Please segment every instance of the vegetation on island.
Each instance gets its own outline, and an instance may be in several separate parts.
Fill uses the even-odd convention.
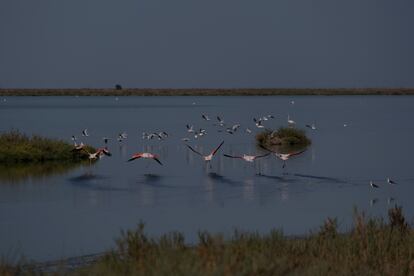
[[[78,162],[88,159],[88,155],[85,151],[73,152],[74,146],[71,144],[64,141],[41,137],[36,135],[30,136],[23,134],[17,130],[13,130],[8,132],[0,134],[0,165],[32,164],[50,162]],[[95,151],[93,147],[86,146],[86,149],[91,152]]]
[[[266,130],[257,134],[256,139],[258,145],[265,148],[277,148],[289,150],[290,149],[297,149],[304,148],[311,144],[311,140],[306,136],[306,131],[292,127],[281,127],[274,131],[270,130]]]
[[[295,237],[284,236],[281,231],[274,230],[264,235],[253,233],[235,231],[230,239],[224,239],[222,235],[215,235],[200,231],[198,243],[192,245],[185,242],[184,236],[180,233],[173,232],[156,239],[145,234],[144,225],[140,224],[136,230],[123,232],[114,250],[98,258],[94,263],[71,270],[62,271],[66,275],[279,275],[283,274],[304,275],[405,275],[414,273],[414,229],[407,222],[400,207],[396,206],[388,211],[388,222],[381,218],[367,218],[363,212],[355,211],[353,225],[350,231],[343,233],[339,232],[337,219],[328,218],[317,231],[307,236]],[[22,272],[38,274],[40,266],[11,266],[0,262],[0,272],[6,275]],[[65,268],[63,261],[58,269]]]

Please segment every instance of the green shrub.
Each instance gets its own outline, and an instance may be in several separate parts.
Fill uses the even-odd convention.
[[[88,159],[88,155],[84,152],[76,153],[72,152],[73,145],[60,140],[55,140],[34,135],[30,137],[15,130],[11,131],[0,135],[0,164],[38,163],[53,161],[65,161],[76,162],[82,160]],[[90,147],[86,148],[92,152],[96,150]]]
[[[286,147],[293,146],[298,146],[305,147],[311,144],[311,140],[307,137],[305,131],[300,129],[288,127],[282,127],[275,131],[266,130],[257,134],[256,139],[257,143],[261,146],[267,147],[278,146]]]

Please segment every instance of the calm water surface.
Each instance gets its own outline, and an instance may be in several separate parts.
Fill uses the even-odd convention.
[[[22,255],[38,261],[100,252],[111,248],[121,229],[132,229],[141,221],[146,222],[146,231],[153,237],[172,230],[184,232],[188,242],[196,241],[199,229],[230,235],[234,228],[265,233],[274,228],[283,229],[285,234],[300,235],[317,229],[326,217],[337,217],[342,230],[350,229],[353,208],[357,207],[372,216],[385,216],[389,207],[395,204],[402,205],[409,219],[414,218],[414,205],[412,198],[414,187],[413,155],[414,127],[414,96],[363,96],[333,97],[311,96],[279,97],[121,97],[117,99],[113,97],[8,97],[0,103],[0,131],[18,129],[26,133],[58,138],[71,142],[70,137],[75,134],[82,141],[97,147],[102,145],[102,137],[111,137],[109,147],[114,156],[102,159],[94,165],[55,169],[25,168],[13,171],[0,167],[0,255],[9,258]],[[262,153],[255,145],[254,136],[258,131],[251,118],[273,114],[276,119],[265,121],[264,126],[271,128],[285,126],[288,114],[301,128],[315,121],[318,130],[306,129],[313,142],[304,154],[288,161],[286,169],[282,169],[282,163],[273,156],[260,160],[254,166],[239,160],[225,158],[222,154]],[[188,143],[203,152],[208,152],[224,140],[224,144],[210,168],[180,140],[185,137],[192,138]],[[150,160],[126,161],[134,152],[149,151],[159,154],[164,167]],[[217,131],[216,115],[221,116],[229,126],[240,122],[241,128],[233,135]],[[166,131],[171,135],[164,141],[141,139],[143,131]],[[209,134],[199,139],[193,139],[186,131],[186,124],[194,125],[195,129],[205,128]],[[128,132],[128,137],[122,144],[116,140],[118,133]],[[386,177],[391,177],[400,184],[395,186],[385,184]],[[370,188],[369,180],[373,180],[382,187],[377,190]],[[81,137],[81,130],[88,128],[90,137]],[[203,121],[201,113],[209,114],[211,121]],[[245,132],[246,126],[253,130],[251,134]],[[255,174],[260,168],[262,175]]]

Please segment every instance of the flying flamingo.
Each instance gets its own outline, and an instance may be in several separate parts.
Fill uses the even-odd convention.
[[[197,154],[201,156],[210,166],[211,168],[211,163],[210,163],[214,156],[220,148],[223,145],[224,141],[222,141],[219,146],[216,147],[210,154],[206,155],[204,155],[197,151],[187,144],[186,146],[192,151]]]
[[[158,155],[146,152],[135,153],[128,161],[129,162],[138,159],[142,158],[147,159],[152,159],[154,160],[161,165],[163,165],[159,159],[159,157]]]
[[[252,163],[257,159],[270,155],[270,153],[266,153],[268,154],[260,155],[248,155],[244,154],[241,156],[234,156],[226,154],[223,155],[226,157],[231,158],[244,160],[244,161]],[[259,169],[260,171],[260,168]],[[260,172],[259,173],[260,175]]]
[[[82,148],[82,150],[86,152],[88,155],[89,160],[91,165],[92,160],[95,160],[104,156],[110,156],[112,155],[106,147],[105,148],[101,148],[97,149],[97,151],[93,153],[89,152],[86,148]]]
[[[74,149],[73,147],[72,152],[79,152],[83,149],[84,149],[85,146],[82,141],[80,144],[75,143],[77,142],[75,140]]]
[[[306,149],[300,151],[292,152],[284,154],[276,152],[265,147],[261,146],[262,148],[266,150],[274,153],[276,157],[277,157],[283,161],[283,165],[282,168],[285,168],[286,166],[286,161],[292,157],[300,154],[306,151]]]

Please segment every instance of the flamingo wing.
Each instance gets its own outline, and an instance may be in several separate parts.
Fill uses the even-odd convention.
[[[137,159],[142,158],[142,154],[138,153],[140,154],[135,154],[127,161],[129,162]]]
[[[201,156],[204,156],[202,154],[191,147],[190,145],[186,144],[187,147],[192,151],[197,154]]]
[[[239,159],[244,159],[240,156],[232,156],[227,154],[223,154],[225,157]]]
[[[156,157],[151,158],[161,165],[163,165],[160,160]]]
[[[219,150],[222,145],[223,145],[224,141],[222,141],[219,146],[212,151],[211,154],[214,156],[218,150]]]
[[[306,151],[306,149],[300,151],[289,153],[288,155],[289,157],[293,156],[298,155]]]
[[[271,154],[269,153],[267,153],[267,154],[255,156],[254,159],[256,159],[268,156],[269,155]]]

